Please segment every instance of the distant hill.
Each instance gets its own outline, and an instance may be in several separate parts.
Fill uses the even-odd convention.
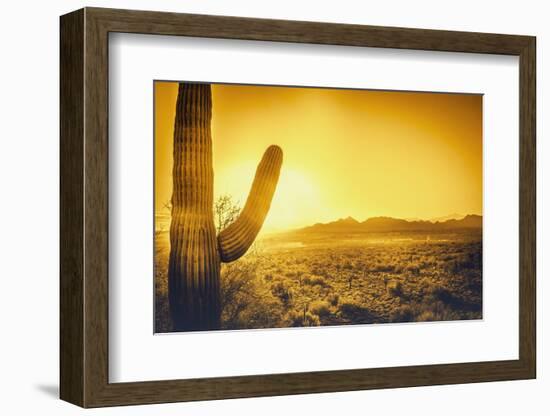
[[[439,217],[431,218],[430,221],[435,223],[436,222],[443,222],[452,219],[459,220],[465,217],[465,215],[463,214],[454,213],[448,215]]]
[[[482,229],[482,216],[476,215],[467,215],[460,219],[450,219],[442,221],[407,220],[388,217],[374,217],[361,222],[351,217],[344,218],[339,220],[327,223],[318,223],[311,226],[295,230],[293,232],[312,233],[350,233],[373,232],[425,231],[441,231],[465,229]]]

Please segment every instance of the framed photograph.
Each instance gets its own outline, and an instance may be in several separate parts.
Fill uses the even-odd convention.
[[[61,399],[85,407],[92,407],[525,379],[536,378],[535,287],[535,159],[535,37],[91,8],[84,8],[61,17],[61,352]]]

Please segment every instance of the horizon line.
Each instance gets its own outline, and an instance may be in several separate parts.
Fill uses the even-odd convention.
[[[340,217],[333,220],[329,220],[325,222],[314,222],[303,225],[296,225],[283,228],[274,228],[269,230],[265,229],[261,230],[260,233],[277,233],[290,230],[294,230],[309,227],[320,224],[324,225],[344,220],[351,219],[359,223],[363,223],[371,219],[381,218],[385,218],[405,221],[409,223],[414,222],[428,222],[433,224],[445,222],[451,220],[462,220],[469,216],[474,216],[483,217],[483,214],[470,213],[466,214],[451,214],[429,218],[430,219],[426,219],[415,217],[407,217],[409,218],[396,217],[385,215],[379,215],[368,217],[361,221],[352,216]],[[154,215],[155,218],[160,217],[171,217],[171,213],[160,213],[155,210]],[[450,217],[447,219],[441,219],[441,218]]]

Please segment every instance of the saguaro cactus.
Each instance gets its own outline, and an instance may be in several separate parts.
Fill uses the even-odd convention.
[[[213,205],[213,181],[211,123],[212,105],[211,88],[209,84],[179,83],[174,132],[172,214],[170,230],[170,250],[168,280],[169,303],[173,329],[177,331],[215,329],[220,327],[220,262],[231,262],[245,254],[259,232],[269,209],[278,180],[282,161],[282,150],[277,146],[270,146],[266,151],[257,169],[251,190],[240,216],[217,236],[214,224]]]

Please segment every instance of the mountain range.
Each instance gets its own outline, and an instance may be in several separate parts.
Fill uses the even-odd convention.
[[[328,223],[319,223],[300,229],[294,231],[296,232],[311,233],[339,233],[384,232],[417,231],[441,231],[467,229],[482,229],[482,216],[478,215],[467,215],[460,219],[451,219],[440,221],[414,220],[407,220],[388,217],[374,217],[361,222],[351,217],[344,218]]]

